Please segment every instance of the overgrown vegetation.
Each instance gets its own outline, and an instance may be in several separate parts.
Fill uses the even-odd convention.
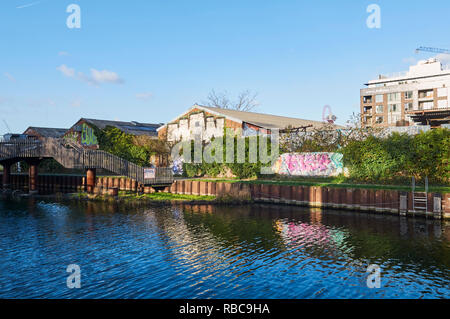
[[[381,129],[365,128],[354,126],[344,130],[337,130],[333,125],[325,125],[320,128],[315,128],[307,133],[295,133],[288,130],[281,135],[280,144],[280,153],[327,152],[338,152],[344,154],[344,163],[348,170],[348,175],[338,177],[342,182],[355,183],[402,184],[410,183],[413,175],[417,181],[423,181],[426,176],[432,184],[439,185],[449,185],[450,177],[450,130],[445,128],[435,129],[412,136],[405,133],[394,133],[387,136]],[[268,178],[260,175],[262,165],[261,160],[250,164],[249,157],[249,142],[252,137],[245,139],[245,161],[237,164],[237,138],[235,138],[234,149],[234,163],[218,163],[184,164],[184,172],[187,177],[213,177],[226,178],[235,177],[239,179]],[[225,160],[227,151],[224,142],[223,150]],[[262,137],[258,137],[258,150]],[[270,143],[268,143],[268,155],[270,152]]]
[[[95,133],[98,139],[100,149],[142,166],[148,166],[155,157],[163,158],[167,158],[169,153],[169,148],[163,139],[155,139],[148,136],[136,136],[128,134],[115,127],[107,127],[103,130],[96,130]]]
[[[213,139],[210,143],[202,145],[202,154],[205,154],[205,148],[213,145],[217,146],[211,150],[211,156],[215,159],[213,163],[209,163],[203,158],[202,163],[183,163],[183,170],[186,177],[200,177],[204,176],[213,177],[227,177],[234,176],[241,179],[247,179],[261,176],[261,168],[265,166],[270,166],[270,162],[263,159],[272,156],[270,138],[261,136],[247,137],[243,138],[235,136],[229,138],[234,141],[233,148],[227,146],[226,138],[215,140]],[[239,159],[238,144],[242,144],[244,150],[242,158]],[[194,148],[194,143],[191,141],[191,158],[195,159]],[[265,154],[261,154],[260,149],[264,149],[265,145],[267,145]],[[219,146],[217,141],[223,141],[222,150]],[[232,161],[227,160],[227,156],[232,157]],[[221,154],[215,152],[222,152]]]
[[[375,183],[410,183],[413,176],[420,181],[427,177],[432,182],[439,185],[448,185],[450,178],[450,130],[445,128],[435,129],[412,136],[405,133],[395,133],[387,135],[381,128],[362,128],[359,124],[359,116],[355,114],[350,121],[347,130],[336,130],[331,124],[320,128],[316,128],[305,134],[293,134],[287,133],[282,136],[280,147],[280,153],[295,152],[338,152],[344,154],[344,165],[349,169],[348,176],[340,178],[349,182]]]
[[[350,141],[347,145],[340,150],[344,155],[344,161],[345,165],[349,170],[350,177],[356,180],[368,182],[385,182],[406,179],[410,179],[412,175],[418,180],[424,179],[427,175],[431,182],[442,184],[448,184],[450,177],[450,167],[449,163],[450,155],[450,130],[439,128],[413,136],[395,133],[387,137],[383,137],[369,136],[367,139]]]
[[[396,133],[387,136],[379,129],[359,127],[359,116],[355,115],[349,122],[354,123],[344,130],[337,130],[332,124],[310,130],[307,134],[291,132],[289,128],[281,134],[280,145],[280,153],[293,152],[341,152],[344,156],[344,163],[348,170],[348,175],[339,177],[342,181],[356,183],[403,184],[410,181],[413,175],[419,182],[427,176],[432,184],[439,185],[448,185],[450,180],[450,129],[440,128],[421,133],[414,136]],[[248,137],[242,138],[234,136],[234,149],[227,149],[226,138],[220,139],[223,143],[222,149],[218,148],[212,150],[210,155],[216,159],[211,164],[204,160],[200,163],[183,163],[183,170],[186,177],[210,177],[248,179],[261,177],[261,168],[271,164],[261,163],[260,144],[265,138],[267,142],[267,155],[271,154],[269,138],[265,137]],[[95,132],[101,149],[121,157],[142,166],[148,166],[155,157],[169,158],[170,148],[165,139],[153,139],[147,136],[135,136],[127,134],[114,127],[109,127]],[[238,140],[243,141],[245,152],[244,161],[238,162]],[[256,146],[253,153],[258,161],[251,161],[251,148],[252,140]],[[213,138],[212,143],[204,143],[201,148],[204,155],[205,148],[212,146],[216,142]],[[195,158],[194,149],[194,142],[191,142],[191,158]],[[234,161],[229,164],[226,157],[233,153]]]
[[[182,194],[176,194],[160,192],[148,194],[140,194],[135,192],[129,191],[120,191],[117,198],[107,195],[94,195],[81,192],[75,195],[80,199],[85,199],[103,201],[111,200],[123,202],[128,202],[149,201],[158,203],[159,202],[170,202],[174,201],[185,202],[211,202],[217,199],[215,196],[194,195]]]

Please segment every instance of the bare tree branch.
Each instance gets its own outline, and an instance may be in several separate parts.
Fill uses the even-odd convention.
[[[236,101],[231,100],[227,91],[221,93],[217,93],[214,89],[208,94],[207,101],[203,103],[208,106],[226,109],[231,109],[248,112],[254,110],[259,104],[256,99],[258,94],[247,90],[244,91],[239,94]]]

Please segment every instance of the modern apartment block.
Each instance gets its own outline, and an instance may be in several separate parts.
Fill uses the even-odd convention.
[[[418,62],[418,64],[410,67],[409,71],[397,74],[387,76],[381,75],[375,80],[369,81],[366,85],[368,87],[361,90],[361,120],[363,126],[384,127],[422,125],[428,125],[435,127],[450,123],[450,96],[449,92],[450,84],[450,68],[443,67],[441,63],[435,59],[431,59]]]

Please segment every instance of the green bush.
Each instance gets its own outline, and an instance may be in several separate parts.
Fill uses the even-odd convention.
[[[248,137],[244,138],[245,146],[245,158],[243,163],[236,163],[238,162],[237,158],[238,138],[234,136],[234,148],[233,152],[234,156],[234,163],[226,163],[226,159],[227,151],[230,155],[232,150],[227,150],[226,140],[224,137],[223,154],[224,163],[216,163],[218,162],[210,163],[184,163],[183,166],[184,173],[186,177],[201,177],[205,176],[212,177],[218,177],[219,175],[224,173],[229,169],[233,175],[241,179],[245,179],[257,177],[260,175],[261,169],[264,165],[260,160],[259,147],[263,137]],[[256,138],[257,155],[258,161],[255,163],[251,163],[250,158],[250,138]],[[191,145],[191,158],[194,158],[193,142]],[[271,145],[268,141],[267,146],[267,151],[269,155],[271,151],[270,147]],[[204,152],[206,145],[202,145],[202,151]],[[212,156],[217,155],[213,151]]]
[[[450,176],[449,169],[450,147],[450,130],[446,129],[437,129],[426,132],[414,136],[396,133],[384,138],[370,136],[363,140],[353,140],[340,150],[344,155],[344,160],[345,166],[349,168],[350,177],[357,180],[374,182],[375,181],[379,182],[390,181],[398,179],[405,179],[414,176],[419,180],[427,176],[432,181],[440,183],[448,183]]]
[[[95,134],[98,138],[100,149],[120,157],[141,166],[145,166],[149,165],[151,156],[157,154],[164,154],[165,152],[163,142],[144,136],[136,136],[125,133],[119,129],[114,127],[107,127],[103,130],[96,130]]]
[[[414,174],[419,175],[423,175],[431,177],[435,180],[448,183],[450,179],[450,167],[449,163],[450,155],[450,130],[440,128],[416,135],[413,141],[412,147],[414,151],[412,161],[414,169]]]

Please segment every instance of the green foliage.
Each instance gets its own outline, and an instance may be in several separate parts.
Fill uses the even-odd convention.
[[[450,155],[450,130],[440,128],[424,133],[423,132],[415,137],[413,143],[414,154],[412,160],[414,164],[415,172],[417,174],[431,176],[437,180],[446,181],[450,181],[450,167],[449,163]]]
[[[262,163],[259,151],[260,145],[265,137],[253,137],[239,138],[244,146],[245,151],[245,155],[242,160],[238,161],[238,137],[233,137],[230,139],[234,139],[234,149],[227,149],[226,138],[223,139],[223,162],[222,160],[209,163],[203,159],[203,163],[184,163],[183,168],[185,176],[190,177],[201,177],[205,176],[212,177],[219,177],[229,171],[238,178],[245,179],[257,177],[260,175],[261,169],[265,165],[271,165]],[[269,138],[267,138],[267,153],[270,157],[271,151],[271,144]],[[255,150],[251,156],[251,139],[254,139]],[[232,154],[235,158],[231,163],[227,163],[227,155],[231,157]],[[194,146],[192,142],[191,149],[191,158],[194,158]],[[212,151],[211,155],[221,159],[220,155]],[[204,155],[206,145],[202,145],[202,152]],[[258,160],[254,161],[252,155]]]
[[[107,127],[103,130],[99,130],[97,129],[95,133],[98,138],[100,149],[142,166],[148,166],[150,163],[150,158],[152,155],[161,154],[167,152],[162,141],[155,140],[148,137],[137,137],[127,134],[115,127]]]
[[[341,151],[344,155],[345,166],[349,168],[350,177],[357,180],[368,181],[391,181],[397,179],[408,178],[414,175],[418,180],[428,176],[431,181],[442,183],[448,183],[450,176],[449,169],[450,147],[450,130],[446,129],[437,129],[426,132],[414,136],[410,136],[406,134],[400,134],[396,133],[384,138],[370,136],[362,140],[351,140]]]

